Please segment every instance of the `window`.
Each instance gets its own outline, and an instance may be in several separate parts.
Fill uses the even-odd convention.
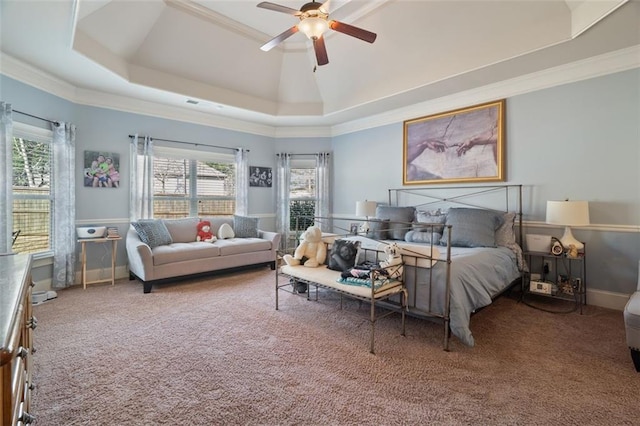
[[[18,123],[14,123],[12,156],[13,164],[13,251],[23,253],[34,253],[52,250],[51,235],[53,198],[51,189],[53,176],[52,171],[53,158],[52,141],[52,131]]]
[[[207,152],[182,150],[164,147],[154,147],[154,218],[178,218],[192,216],[202,216],[233,215],[235,211],[236,195],[236,176],[235,159],[233,155],[229,155]]]
[[[291,164],[290,191],[290,230],[295,231],[305,230],[314,223],[314,219],[316,203],[316,166],[314,160],[292,160]]]

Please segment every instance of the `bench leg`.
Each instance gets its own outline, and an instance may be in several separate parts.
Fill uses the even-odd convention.
[[[371,327],[370,348],[370,353],[375,354],[374,350],[375,328],[375,302],[373,298],[371,301],[371,308],[370,317]]]
[[[634,364],[634,366],[637,372],[640,372],[640,351],[632,348],[630,348],[631,357]]]

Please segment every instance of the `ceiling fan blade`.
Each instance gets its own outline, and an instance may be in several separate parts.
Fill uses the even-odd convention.
[[[317,62],[319,66],[325,65],[329,63],[326,47],[324,42],[324,38],[322,36],[313,40],[313,44],[316,56]]]
[[[272,39],[259,48],[264,51],[268,51],[275,47],[289,37],[298,32],[298,26],[293,26],[287,30]]]
[[[296,16],[300,15],[301,13],[300,11],[295,9],[284,6],[269,2],[262,2],[256,5],[258,7],[270,10],[284,13]]]
[[[374,42],[377,36],[375,33],[366,30],[347,24],[333,20],[329,22],[329,27],[334,30],[351,36],[362,40],[370,43]]]

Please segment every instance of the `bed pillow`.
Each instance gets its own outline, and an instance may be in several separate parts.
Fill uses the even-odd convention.
[[[258,226],[259,218],[242,216],[238,215],[234,215],[234,222],[233,229],[235,233],[235,237],[242,238],[258,238]]]
[[[415,207],[377,206],[376,211],[376,219],[389,220],[389,225],[388,238],[395,240],[404,240],[406,234],[411,228],[411,224],[414,220],[415,212]]]
[[[366,237],[371,238],[377,240],[384,240],[390,238],[388,237],[389,223],[389,219],[380,220],[376,219],[368,220],[369,226],[369,230],[366,234]]]
[[[412,226],[413,230],[427,232],[433,232],[442,234],[446,220],[446,214],[442,212],[443,211],[439,209],[432,211],[416,211],[416,216],[415,221]]]
[[[495,233],[496,245],[499,246],[510,247],[514,244],[516,244],[516,236],[514,230],[514,226],[516,214],[515,212],[507,212],[503,214],[503,223],[498,228]]]
[[[504,221],[502,213],[486,210],[470,208],[451,208],[447,214],[446,225],[451,225],[453,228],[451,232],[451,245],[461,247],[496,247],[496,243],[495,232]],[[446,245],[450,228],[445,227],[441,241],[441,244]]]
[[[173,242],[170,234],[163,220],[159,220],[148,219],[144,220],[140,220],[131,224],[137,232],[141,241],[153,248],[163,245],[167,245]]]
[[[341,272],[353,267],[357,264],[358,252],[360,246],[360,242],[341,239],[337,239],[333,244],[329,254],[328,268],[334,270]]]

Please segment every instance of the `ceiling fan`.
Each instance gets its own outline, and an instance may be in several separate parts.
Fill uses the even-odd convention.
[[[299,10],[269,2],[260,2],[257,7],[289,14],[297,17],[301,20],[298,24],[288,29],[261,46],[261,50],[266,51],[270,50],[297,32],[301,31],[306,34],[308,38],[312,40],[317,61],[319,66],[328,64],[329,61],[323,36],[324,32],[328,29],[343,33],[370,43],[374,42],[377,36],[375,33],[347,24],[333,20],[329,20],[328,4],[330,0],[321,3],[314,0],[303,5]]]

